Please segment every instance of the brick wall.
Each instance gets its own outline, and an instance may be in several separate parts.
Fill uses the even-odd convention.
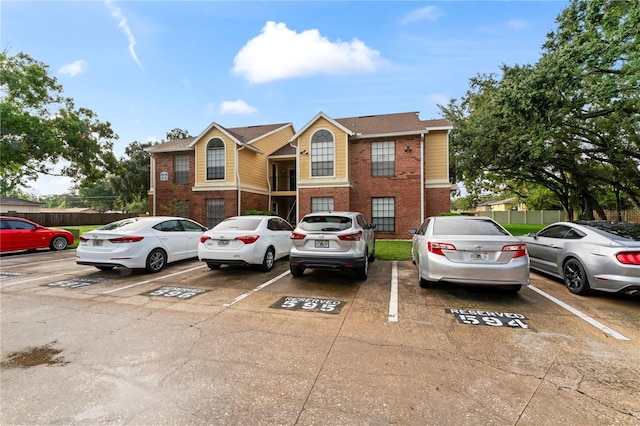
[[[299,188],[299,218],[301,218],[305,215],[311,213],[311,198],[316,197],[334,197],[334,211],[348,211],[352,210],[350,206],[350,188],[344,187],[335,188],[333,187],[329,187],[325,188]]]

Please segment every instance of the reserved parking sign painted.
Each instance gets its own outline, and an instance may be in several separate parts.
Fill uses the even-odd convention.
[[[336,300],[313,298],[285,296],[270,306],[270,308],[295,310],[333,314],[338,314],[346,302],[338,301]]]
[[[453,314],[460,323],[472,325],[481,325],[518,328],[528,329],[529,327],[524,321],[526,318],[523,314],[474,310],[456,309],[445,309],[446,314],[447,313]]]

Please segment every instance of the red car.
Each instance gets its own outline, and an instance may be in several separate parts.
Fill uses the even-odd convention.
[[[38,224],[25,219],[13,217],[0,216],[0,252],[4,252],[48,248],[52,250],[64,250],[69,245],[74,244],[74,237],[72,233],[66,230],[44,227]]]

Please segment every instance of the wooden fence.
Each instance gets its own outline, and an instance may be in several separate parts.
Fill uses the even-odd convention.
[[[63,227],[87,225],[102,225],[126,218],[138,216],[137,214],[111,213],[76,213],[58,212],[36,213],[30,213],[8,212],[6,216],[20,217],[37,223],[47,227]]]

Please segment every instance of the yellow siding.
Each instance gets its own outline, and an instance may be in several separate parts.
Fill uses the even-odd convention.
[[[447,138],[447,131],[437,131],[425,135],[425,177],[427,181],[448,181],[448,161]]]
[[[308,180],[314,181],[333,180],[347,180],[348,147],[347,136],[345,132],[321,116],[317,121],[307,128],[304,133],[299,136],[299,152],[307,151],[309,155],[300,155],[300,182]],[[322,129],[330,131],[334,137],[334,177],[311,177],[311,157],[310,140],[315,131]]]
[[[239,151],[239,161],[240,181],[242,186],[258,187],[267,190],[268,186],[267,181],[268,177],[267,164],[267,156],[289,142],[289,138],[294,134],[292,127],[290,126],[254,142],[251,146],[260,150],[262,154],[250,150],[246,148]]]
[[[235,183],[235,151],[237,146],[235,142],[231,140],[216,128],[213,128],[195,145],[196,167],[195,185],[226,185]],[[206,147],[209,141],[215,137],[220,138],[225,144],[226,165],[225,176],[225,180],[206,181]]]

